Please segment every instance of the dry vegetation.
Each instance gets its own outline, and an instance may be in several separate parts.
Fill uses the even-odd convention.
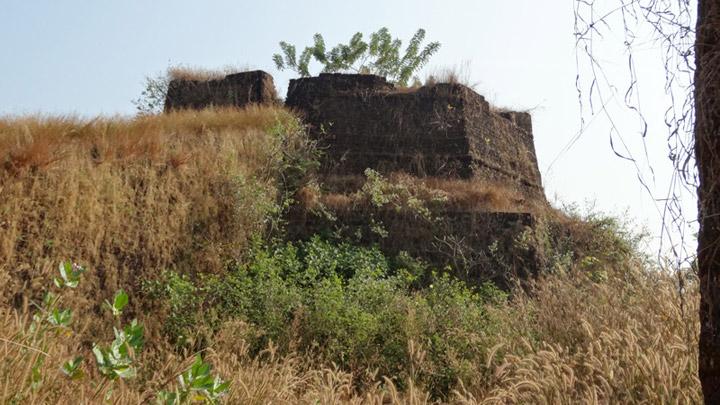
[[[217,69],[209,69],[200,67],[179,65],[168,68],[167,73],[168,80],[191,80],[200,81],[219,80],[230,74],[245,72],[253,69],[249,66],[236,66],[230,65]]]
[[[479,85],[479,82],[472,82],[471,75],[472,70],[470,61],[465,61],[460,64],[447,67],[437,67],[428,71],[423,84],[427,86],[432,86],[438,83],[442,83],[461,84],[470,88],[476,90]]]
[[[443,200],[443,207],[450,211],[459,210],[495,211],[506,212],[536,212],[546,208],[542,203],[528,199],[522,193],[503,184],[475,179],[457,179],[432,177],[420,178],[398,172],[389,174],[387,178],[388,183],[407,190],[412,196],[424,201],[439,199]],[[328,208],[340,210],[368,202],[360,191],[367,180],[365,176],[341,175],[323,177],[322,182],[323,193],[317,188],[305,188],[301,197],[303,202],[310,207],[317,203],[325,204]]]
[[[475,377],[463,382],[447,400],[453,403],[701,403],[697,373],[697,292],[695,284],[682,297],[677,291],[677,280],[663,273],[651,274],[636,268],[621,278],[612,277],[604,285],[571,276],[552,276],[537,282],[529,293],[521,295],[505,306],[492,309],[507,324],[493,338],[496,344],[490,351],[478,353],[470,373]],[[221,375],[233,382],[228,403],[431,403],[430,394],[411,381],[405,381],[403,391],[390,379],[382,379],[358,389],[356,380],[373,380],[371,376],[352,374],[334,367],[322,367],[315,358],[296,354],[280,356],[271,347],[259,356],[250,356],[243,341],[237,337],[242,324],[228,323],[220,333],[215,345],[207,351],[207,357]],[[1,321],[3,337],[12,339],[14,344],[0,344],[2,379],[0,383],[0,397],[5,401],[12,396],[20,382],[28,380],[33,359],[44,354],[22,350],[17,344],[41,345],[24,334],[22,315],[6,313]],[[116,400],[122,403],[142,402],[187,365],[187,361],[167,349],[142,359],[154,369],[143,384],[121,385],[116,389]],[[94,387],[86,383],[71,383],[62,378],[47,378],[42,389],[27,397],[34,402],[82,403],[93,395]],[[80,344],[68,344],[65,339],[54,338],[47,349],[49,369],[57,370],[62,360],[83,349]],[[419,373],[423,371],[425,354],[420,344],[410,349]],[[487,338],[478,332],[477,340]]]
[[[0,264],[1,303],[19,305],[45,284],[56,268],[58,260],[70,257],[96,270],[83,293],[97,298],[129,283],[137,285],[142,276],[168,268],[181,268],[185,271],[218,273],[224,269],[225,261],[242,251],[250,234],[264,226],[263,200],[270,204],[274,198],[274,178],[283,153],[279,137],[268,135],[268,129],[292,118],[283,110],[271,108],[251,108],[244,111],[218,111],[186,112],[132,119],[99,119],[88,121],[69,118],[20,118],[0,120]]]
[[[115,384],[112,400],[116,403],[149,403],[156,391],[175,384],[175,378],[192,360],[192,351],[175,348],[162,336],[162,327],[141,294],[140,283],[168,269],[184,274],[224,274],[230,260],[239,260],[246,252],[252,235],[267,228],[287,170],[288,156],[305,154],[303,142],[292,128],[295,119],[282,109],[253,107],[245,110],[190,111],[131,119],[7,118],[0,121],[0,403],[11,403],[21,397],[24,403],[99,403],[97,370],[91,366],[90,343],[111,338],[99,304],[121,286],[131,294],[130,313],[146,325],[147,350],[142,353],[138,378]],[[508,300],[483,304],[494,328],[471,330],[448,324],[445,337],[471,343],[464,353],[448,351],[442,365],[433,360],[429,342],[407,337],[402,375],[384,377],[371,369],[345,368],[331,364],[320,355],[287,342],[285,351],[272,344],[257,354],[244,339],[250,326],[235,318],[223,323],[203,352],[218,374],[231,382],[227,403],[428,403],[440,400],[455,403],[700,403],[697,375],[698,296],[695,278],[657,270],[603,238],[593,224],[566,217],[556,223],[578,247],[572,250],[579,260],[567,262],[524,288],[516,287]],[[30,330],[32,304],[50,284],[58,262],[68,257],[90,268],[79,288],[64,301],[76,311],[71,333],[39,335]],[[390,182],[407,186],[421,197],[442,195],[461,208],[506,208],[519,203],[519,196],[496,185],[460,181],[416,180],[394,174]],[[458,371],[458,379],[445,397],[439,399],[426,382],[441,371],[439,366]],[[62,362],[79,353],[85,355],[85,378],[70,382],[58,369]],[[355,203],[352,194],[317,195],[305,188],[303,199],[338,205]],[[421,314],[412,313],[414,306],[408,306],[401,325],[408,330],[422,324]],[[30,382],[37,359],[44,359],[44,374],[35,389]],[[325,187],[342,189],[359,179],[336,179]],[[424,296],[411,294],[406,302],[424,301]]]

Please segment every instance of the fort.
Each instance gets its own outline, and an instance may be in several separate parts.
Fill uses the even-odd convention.
[[[321,74],[315,77],[290,80],[285,105],[302,117],[323,153],[318,174],[328,192],[348,196],[360,189],[359,181],[368,168],[386,176],[400,172],[421,180],[460,182],[465,184],[501,187],[512,195],[510,202],[498,208],[491,205],[437,208],[433,213],[443,221],[427,221],[415,215],[357,203],[336,207],[332,221],[310,209],[296,209],[290,216],[290,238],[303,238],[332,229],[356,229],[372,219],[382,223],[388,234],[402,237],[381,237],[366,231],[362,239],[391,253],[404,251],[440,266],[449,265],[444,254],[452,242],[480,254],[475,258],[478,275],[499,265],[488,262],[492,256],[488,250],[501,244],[506,260],[525,262],[523,266],[507,266],[532,272],[540,258],[537,252],[519,251],[513,247],[518,238],[534,226],[535,219],[529,206],[545,204],[545,198],[535,152],[531,115],[525,112],[497,111],[473,89],[458,83],[440,83],[414,88],[398,88],[380,76],[355,74]],[[277,103],[272,77],[261,70],[229,75],[223,79],[203,82],[176,79],[170,83],[165,106],[166,110],[215,106],[243,106],[255,103]],[[503,283],[496,275],[484,274],[481,278]]]
[[[451,178],[476,178],[488,181],[497,181],[516,188],[531,197],[542,198],[543,192],[534,146],[531,117],[527,112],[494,112],[483,97],[464,85],[455,83],[441,83],[412,90],[398,89],[380,76],[349,74],[322,74],[314,77],[291,80],[285,105],[302,114],[312,134],[326,148],[322,172],[338,174],[361,174],[369,167],[384,173],[401,171],[418,176],[437,176]],[[202,108],[212,106],[242,106],[253,103],[276,103],[273,78],[262,70],[229,75],[224,79],[207,81],[175,80],[170,82],[165,109]]]
[[[276,91],[272,76],[262,71],[253,71],[227,75],[225,78],[213,80],[192,80],[188,79],[178,80],[173,80],[169,83],[166,97],[165,110],[192,108],[199,109],[211,106],[235,106],[240,107],[254,103],[273,103],[276,98]]]

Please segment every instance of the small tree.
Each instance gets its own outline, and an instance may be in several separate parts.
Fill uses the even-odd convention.
[[[376,32],[371,34],[369,43],[363,40],[363,34],[359,32],[353,35],[348,44],[339,44],[328,51],[323,36],[319,33],[314,35],[314,42],[312,46],[306,47],[298,58],[295,46],[283,41],[279,44],[283,54],[273,54],[273,60],[277,68],[281,70],[289,69],[294,71],[302,77],[310,76],[309,63],[313,58],[323,66],[322,73],[345,72],[351,72],[381,75],[402,86],[406,86],[415,73],[427,63],[430,57],[440,49],[440,42],[432,42],[422,47],[426,34],[424,29],[419,29],[410,40],[403,54],[401,55],[402,40],[392,37],[387,28],[383,27]]]
[[[168,73],[160,73],[153,76],[145,76],[145,86],[139,97],[131,102],[134,104],[139,115],[147,115],[158,114],[163,111],[166,97],[170,80]]]

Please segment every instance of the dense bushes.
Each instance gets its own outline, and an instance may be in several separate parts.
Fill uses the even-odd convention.
[[[410,376],[425,383],[437,394],[446,394],[463,372],[465,362],[488,349],[481,336],[493,330],[496,322],[485,309],[487,305],[504,303],[507,295],[489,284],[476,291],[447,275],[436,274],[421,264],[403,259],[390,261],[377,250],[314,238],[308,242],[267,247],[255,246],[248,264],[239,266],[223,277],[209,276],[193,282],[169,271],[159,279],[146,284],[146,291],[168,309],[165,331],[178,345],[208,343],[208,337],[193,334],[219,328],[224,321],[235,318],[246,322],[243,336],[256,354],[272,341],[285,353],[297,349],[360,374],[364,371],[375,370],[402,383]],[[422,374],[412,358],[412,350],[427,349],[428,356]],[[422,276],[432,282],[421,287],[415,282]],[[418,269],[430,274],[417,274]]]

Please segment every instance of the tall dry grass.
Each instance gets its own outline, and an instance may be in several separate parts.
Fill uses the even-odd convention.
[[[264,226],[263,202],[271,204],[275,196],[275,177],[284,153],[280,137],[270,134],[268,129],[295,119],[284,110],[271,107],[251,107],[243,110],[189,111],[130,119],[119,118],[84,120],[73,118],[7,118],[0,120],[0,289],[0,304],[21,307],[48,281],[59,260],[72,259],[93,269],[78,297],[105,298],[121,287],[134,291],[142,277],[165,269],[176,268],[185,272],[220,272],[229,260],[243,252],[249,237]]]
[[[444,402],[468,404],[478,403],[557,404],[593,403],[701,403],[701,398],[697,376],[697,287],[694,281],[687,281],[688,290],[680,295],[676,279],[668,274],[634,269],[625,274],[597,283],[582,275],[552,275],[540,280],[524,292],[516,291],[516,298],[503,306],[491,308],[492,314],[504,320],[504,327],[482,337],[495,340],[494,347],[476,358],[466,379],[458,381],[457,388]],[[205,351],[206,360],[210,361],[218,374],[232,382],[228,403],[264,404],[357,403],[371,404],[392,403],[434,403],[428,392],[409,377],[401,389],[391,379],[368,375],[356,375],[322,363],[310,355],[291,354],[279,355],[272,346],[258,356],[249,356],[246,343],[241,338],[244,324],[230,320],[219,333],[213,347]],[[63,336],[48,336],[36,341],[27,330],[27,317],[12,311],[4,311],[0,320],[3,340],[0,344],[0,401],[7,402],[20,393],[24,401],[51,403],[95,403],[94,370],[88,366],[89,377],[72,383],[57,370],[61,361],[79,353],[89,354],[83,344]],[[156,390],[171,387],[175,376],[189,364],[191,356],[180,356],[170,349],[157,348],[140,359],[146,370],[139,378],[115,387],[112,399],[118,403],[148,402]],[[46,372],[40,389],[32,390],[28,381],[35,359],[46,356]],[[410,350],[418,374],[422,372],[424,353],[420,344]],[[46,354],[30,348],[41,348]]]
[[[142,279],[152,278],[155,272],[171,268],[183,273],[222,272],[229,261],[246,250],[249,236],[266,226],[265,204],[272,204],[278,186],[276,178],[288,149],[270,129],[294,119],[281,108],[254,107],[244,110],[188,111],[133,119],[11,118],[0,119],[0,388],[0,403],[101,403],[97,382],[101,379],[92,363],[91,344],[110,340],[112,332],[97,305],[121,286],[132,295]],[[542,277],[531,285],[516,289],[507,303],[488,305],[487,310],[499,328],[475,331],[467,339],[491,350],[475,350],[469,356],[447,356],[448,366],[463,371],[450,396],[438,400],[454,403],[701,403],[697,374],[698,296],[696,281],[689,276],[681,293],[676,277],[630,259],[603,269],[603,262]],[[223,326],[204,355],[218,374],[232,383],[227,403],[431,403],[430,389],[412,376],[432,375],[436,366],[428,361],[425,342],[408,341],[411,373],[395,379],[381,378],[367,370],[360,376],[326,363],[309,351],[280,354],[271,346],[259,356],[251,356],[242,338],[244,325],[235,319]],[[180,354],[165,341],[140,302],[128,313],[145,323],[148,347],[139,360],[139,378],[115,384],[112,399],[115,403],[146,403],[153,400],[153,392],[173,386],[176,375],[192,361],[192,353]],[[90,268],[78,290],[70,293],[65,302],[75,310],[72,333],[38,335],[30,330],[31,301],[49,286],[58,261],[68,257]],[[493,186],[446,182],[416,186],[463,197],[456,203],[472,202],[487,194],[487,204],[506,204],[502,198],[494,202]],[[58,370],[61,363],[79,354],[85,356],[85,378],[71,382]],[[41,384],[32,387],[33,367],[42,358]],[[597,239],[597,233],[572,231],[571,235]]]
[[[179,65],[168,67],[167,74],[167,78],[170,80],[185,80],[206,81],[223,79],[226,76],[231,74],[245,72],[253,70],[252,66],[246,65],[241,66],[229,65],[215,69],[209,69],[195,66]]]
[[[432,86],[438,83],[442,83],[461,84],[474,90],[476,90],[480,83],[472,80],[472,70],[471,61],[467,60],[457,64],[451,66],[428,68],[424,80],[424,85],[428,86]]]
[[[541,201],[527,198],[518,190],[498,182],[485,181],[481,179],[459,179],[432,177],[419,178],[400,172],[387,175],[387,181],[396,187],[404,189],[415,198],[427,202],[436,199],[443,199],[442,207],[449,211],[538,212],[543,211],[548,207]],[[314,204],[321,203],[332,209],[344,209],[368,202],[360,192],[368,180],[365,176],[355,175],[327,175],[322,178],[322,187],[311,187],[301,190],[300,200],[311,209]]]
[[[513,403],[702,403],[697,375],[698,293],[696,281],[692,281],[688,290],[680,294],[676,277],[669,274],[637,268],[617,274],[602,282],[594,282],[582,277],[563,275],[551,276],[537,282],[529,292],[521,294],[506,311],[507,327],[521,332],[514,339],[500,340],[495,353],[486,359],[490,373],[475,381],[468,381],[456,392],[460,402]]]

